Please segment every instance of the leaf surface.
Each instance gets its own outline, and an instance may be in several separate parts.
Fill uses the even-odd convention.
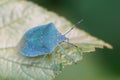
[[[22,38],[25,32],[31,28],[35,27],[36,26],[46,24],[52,22],[56,25],[57,29],[63,34],[69,29],[72,27],[72,24],[64,18],[59,16],[56,14],[47,10],[32,3],[33,2],[14,0],[4,0],[0,1],[0,79],[3,80],[52,80],[56,76],[53,70],[53,66],[54,60],[52,54],[46,56],[48,57],[40,64],[30,65],[34,62],[37,62],[41,60],[43,56],[41,56],[33,58],[26,57],[21,55],[19,51],[19,48],[24,42]],[[83,57],[79,54],[81,53],[95,51],[95,48],[103,48],[104,46],[109,48],[113,48],[108,44],[103,41],[93,37],[84,31],[79,29],[75,28],[69,34],[65,35],[70,39],[70,43],[74,43],[74,44],[78,45],[81,50],[79,51],[74,47],[66,48],[69,47],[64,44],[63,45],[63,46],[66,50],[67,51],[69,56],[71,57],[76,61],[80,60]],[[58,65],[59,69],[63,68],[61,66],[72,64],[72,61],[65,56],[57,46],[56,51],[56,61]]]

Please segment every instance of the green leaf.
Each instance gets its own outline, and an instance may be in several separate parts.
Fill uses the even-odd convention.
[[[19,47],[25,42],[22,39],[23,36],[26,31],[35,26],[45,24],[51,22],[53,22],[61,33],[65,33],[67,30],[71,28],[72,24],[64,18],[59,16],[56,14],[36,5],[32,3],[27,1],[11,0],[5,0],[0,2],[0,80],[51,80],[56,77],[54,70],[54,62],[53,55],[51,54],[46,56],[48,57],[40,63],[36,64],[32,64],[32,63],[41,61],[43,56],[41,56],[33,58],[26,57],[21,55],[19,51]],[[76,28],[66,35],[70,40],[70,43],[76,44],[80,49],[81,50],[77,50],[79,49],[73,46],[68,48],[67,47],[64,43],[62,44],[68,53],[68,56],[72,58],[73,58],[74,61],[78,61],[82,59],[81,53],[95,51],[95,48],[103,48],[104,46],[110,48],[112,48],[112,46],[108,44],[103,41],[93,37],[84,31],[83,30],[79,30]],[[65,65],[69,65],[73,62],[60,51],[59,47],[57,47],[56,50],[56,57],[57,67],[60,71]]]

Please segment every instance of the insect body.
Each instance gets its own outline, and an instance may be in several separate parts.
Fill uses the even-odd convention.
[[[59,44],[67,39],[64,35],[61,35],[55,27],[56,26],[52,23],[48,23],[48,24],[35,27],[27,31],[24,35],[25,43],[21,49],[20,53],[21,51],[21,55],[22,54],[25,56],[31,57],[35,57],[38,56],[52,53],[53,50],[54,52],[54,50]]]

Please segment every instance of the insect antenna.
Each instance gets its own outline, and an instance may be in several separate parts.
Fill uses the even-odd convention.
[[[72,28],[71,28],[67,31],[63,34],[65,35],[68,34],[70,31],[74,29],[74,27],[84,21],[83,20],[82,18],[81,20],[76,23],[77,24],[72,25]]]
[[[68,34],[70,31],[74,29],[74,27],[84,21],[83,20],[82,18],[81,20],[77,22],[77,23],[72,26],[72,28],[71,28],[67,31],[66,32],[64,35]],[[78,50],[82,51],[78,46],[74,44],[69,42],[69,38],[66,39],[68,40],[63,42],[65,42],[69,45],[71,45],[78,49]]]

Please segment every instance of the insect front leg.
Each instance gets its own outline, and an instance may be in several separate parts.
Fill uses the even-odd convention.
[[[57,58],[55,49],[52,54],[53,60],[53,70],[56,75],[60,72],[58,71],[62,71],[63,65],[62,67],[62,63],[58,63],[56,58]]]
[[[58,45],[60,48],[63,54],[70,60],[74,63],[76,64],[76,63],[72,57],[68,55],[64,48],[60,45]]]

